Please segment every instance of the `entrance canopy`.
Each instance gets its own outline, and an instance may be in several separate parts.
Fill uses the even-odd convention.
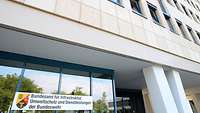
[[[33,33],[22,31],[16,29],[12,29],[0,27],[0,50],[3,51],[15,53],[32,56],[49,59],[60,61],[73,63],[91,66],[115,70],[116,88],[133,89],[141,89],[146,88],[146,86],[142,71],[143,68],[151,66],[153,63],[146,61],[129,57],[119,54],[113,53],[109,51],[106,51],[95,48],[90,47],[69,42],[63,42],[59,40],[53,40],[52,37],[42,36],[44,35],[37,36]],[[184,88],[196,87],[200,87],[200,75],[196,73],[188,72],[183,70],[179,70],[181,76],[183,81]],[[170,67],[164,66],[165,71],[171,68]]]

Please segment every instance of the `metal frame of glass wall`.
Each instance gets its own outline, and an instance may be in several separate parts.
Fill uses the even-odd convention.
[[[63,74],[62,70],[65,69],[69,69],[74,70],[87,72],[89,73],[90,83],[90,96],[93,96],[93,87],[94,85],[93,80],[96,72],[97,73],[104,74],[104,76],[108,75],[110,75],[111,78],[110,79],[112,82],[112,94],[113,100],[112,105],[113,103],[113,108],[114,108],[112,112],[117,113],[116,97],[115,86],[115,82],[114,71],[110,69],[99,68],[95,67],[88,66],[77,64],[69,63],[58,61],[47,59],[46,59],[35,57],[23,55],[12,53],[1,51],[0,52],[0,59],[10,60],[14,61],[23,62],[23,65],[19,68],[21,68],[21,71],[20,78],[16,87],[16,92],[19,91],[22,83],[22,78],[23,78],[27,68],[27,64],[30,63],[42,65],[49,66],[51,66],[59,68],[59,76],[57,92],[59,94],[61,91],[61,81]],[[88,111],[91,113],[92,113],[92,111]],[[58,113],[58,111],[55,112]],[[110,76],[106,76],[108,77]],[[10,112],[12,113],[12,111]]]

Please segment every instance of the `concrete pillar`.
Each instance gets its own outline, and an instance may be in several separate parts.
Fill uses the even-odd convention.
[[[167,27],[168,26],[164,16],[163,14],[163,10],[162,12],[161,8],[157,8],[157,13],[160,23],[162,26]]]
[[[148,8],[147,1],[145,0],[140,0],[139,3],[140,1],[141,11],[144,16],[144,17],[149,18],[151,18],[151,15]]]
[[[158,65],[154,65],[156,66],[153,66],[146,68],[143,69],[143,72],[149,94],[153,109],[155,113],[179,113],[178,111],[174,100],[166,77],[164,71],[162,67]]]
[[[173,26],[175,31],[177,34],[181,34],[180,28],[179,27],[175,19],[176,18],[171,17],[171,21],[172,25]]]
[[[169,13],[169,11],[167,5],[168,4],[167,0],[160,0],[163,5],[163,6],[165,9],[166,13],[170,14]]]
[[[193,101],[195,105],[197,112],[200,113],[200,100],[199,102],[198,98],[196,94],[192,94],[194,95],[191,95]]]
[[[166,75],[168,82],[169,85],[173,96],[178,110],[179,112],[180,113],[193,113],[190,105],[188,100],[187,100],[186,96],[182,83],[179,73],[180,72],[178,72],[174,70],[170,70],[166,72]]]
[[[181,26],[185,34],[187,39],[193,42],[194,42],[193,38],[189,32],[186,25],[185,24],[181,24],[183,25]]]
[[[143,89],[142,91],[143,97],[145,108],[145,113],[154,113],[152,108],[151,101],[150,101],[147,89]]]

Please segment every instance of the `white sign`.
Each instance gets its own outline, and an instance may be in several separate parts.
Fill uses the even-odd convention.
[[[49,94],[30,93],[20,92],[16,92],[12,106],[11,110],[92,110],[93,105],[92,98],[91,96],[83,96],[67,95]]]

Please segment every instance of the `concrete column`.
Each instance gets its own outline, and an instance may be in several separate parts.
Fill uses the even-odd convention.
[[[169,85],[173,96],[178,110],[179,112],[180,113],[193,113],[193,112],[190,105],[188,100],[187,100],[186,96],[182,83],[179,73],[180,72],[178,72],[174,70],[170,70],[166,72],[166,75],[168,82]]]
[[[149,18],[151,18],[151,15],[148,8],[147,1],[145,0],[140,0],[139,3],[140,1],[141,11],[144,16],[144,17]]]
[[[185,24],[181,24],[183,25],[181,26],[185,34],[187,39],[193,42],[194,42],[193,38],[189,32],[186,25]]]
[[[143,97],[145,108],[145,112],[148,113],[154,113],[151,105],[151,101],[150,101],[147,89],[143,89],[142,91]]]
[[[177,34],[181,34],[180,28],[179,27],[175,19],[176,18],[171,17],[171,22],[173,26],[175,31]]]
[[[149,94],[153,109],[155,113],[179,113],[178,111],[173,97],[165,75],[164,71],[162,67],[158,65],[154,65],[156,66],[153,66],[146,68],[143,69],[143,72]]]
[[[157,13],[160,23],[162,26],[167,27],[168,26],[164,16],[163,14],[163,10],[162,12],[161,8],[157,8]]]
[[[193,101],[195,105],[197,112],[200,113],[200,101],[198,99],[197,95],[193,94],[194,95],[191,95]]]
[[[168,8],[167,5],[168,4],[167,0],[160,0],[163,5],[163,7],[164,7],[166,12],[169,14]]]

